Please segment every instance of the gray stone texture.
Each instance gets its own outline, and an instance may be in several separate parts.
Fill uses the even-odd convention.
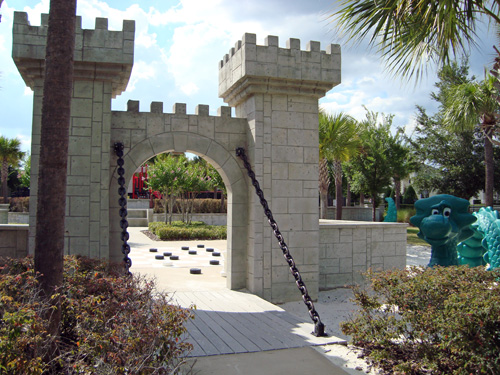
[[[359,281],[357,273],[369,265],[384,268],[400,265],[402,236],[399,230],[391,231],[390,226],[362,228],[319,228],[318,199],[318,99],[340,82],[340,46],[331,44],[322,52],[319,42],[309,42],[302,51],[299,39],[288,39],[286,48],[280,48],[278,37],[268,35],[264,46],[256,45],[255,34],[245,34],[219,64],[219,96],[232,107],[220,107],[212,117],[208,105],[199,105],[191,112],[185,103],[175,103],[171,113],[165,113],[163,102],[151,102],[150,112],[140,112],[140,101],[129,101],[125,111],[111,111],[111,100],[126,88],[133,64],[135,21],[124,21],[122,31],[109,31],[107,18],[96,18],[95,30],[83,30],[78,18],[76,30],[75,75],[72,103],[66,202],[66,252],[107,259],[116,263],[122,260],[118,203],[117,158],[114,152],[114,143],[124,143],[125,180],[129,181],[137,167],[155,155],[166,152],[190,152],[203,157],[219,170],[228,190],[228,233],[226,266],[227,286],[232,289],[244,288],[273,302],[284,302],[298,299],[300,294],[271,230],[242,163],[235,154],[235,148],[246,148],[248,157],[312,298],[316,298],[320,288]],[[30,26],[26,13],[16,12],[14,17],[13,58],[26,84],[34,90],[32,149],[32,195],[30,207],[30,248],[33,250],[40,137],[40,129],[47,16],[43,14],[41,26]]]

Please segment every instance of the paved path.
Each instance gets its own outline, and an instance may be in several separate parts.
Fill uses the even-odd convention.
[[[317,338],[310,334],[314,328],[311,321],[299,319],[281,308],[245,291],[233,291],[226,288],[226,279],[222,276],[224,268],[225,241],[211,241],[159,242],[151,240],[140,231],[146,228],[129,228],[132,265],[131,271],[155,277],[160,289],[170,294],[175,302],[184,307],[194,306],[195,319],[187,323],[189,337],[188,341],[194,345],[194,349],[190,355],[194,357],[285,349],[345,342],[346,341],[334,336],[323,338]],[[168,256],[161,260],[157,260],[155,255],[162,255],[165,251],[179,256],[179,260],[171,261]],[[202,275],[191,275],[188,270],[193,267],[202,269]],[[220,252],[221,256],[213,258],[206,248],[213,248],[215,252]],[[221,265],[213,266],[208,262],[214,259],[220,260]],[[189,254],[189,250],[182,250],[182,246],[197,251],[196,255]],[[157,252],[151,252],[150,248],[156,248]]]

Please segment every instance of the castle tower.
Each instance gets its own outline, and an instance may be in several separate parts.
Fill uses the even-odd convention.
[[[328,45],[326,51],[321,51],[319,42],[309,42],[304,50],[300,50],[300,39],[288,39],[286,48],[280,48],[277,36],[267,36],[264,47],[256,44],[256,35],[246,33],[219,65],[219,96],[231,106],[235,107],[236,116],[248,119],[247,153],[277,223],[306,283],[311,297],[317,296],[319,275],[319,249],[318,168],[318,99],[324,96],[328,90],[340,83],[341,56],[339,45]],[[294,281],[252,186],[249,184],[247,266],[247,287],[254,293],[274,302],[281,302],[298,298]]]
[[[109,210],[111,99],[122,93],[128,84],[133,64],[135,21],[123,21],[123,31],[109,31],[107,18],[97,18],[94,30],[81,29],[81,17],[77,17],[76,26],[74,61],[74,79],[70,130],[66,204],[66,248],[68,252],[81,254],[96,258],[109,258]],[[37,186],[45,54],[48,22],[48,14],[42,14],[41,26],[31,26],[25,12],[15,12],[14,16],[12,56],[24,81],[34,92],[32,140],[32,161],[30,215],[30,252],[33,253],[36,216]]]

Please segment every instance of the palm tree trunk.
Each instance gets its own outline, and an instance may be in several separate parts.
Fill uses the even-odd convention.
[[[396,209],[399,210],[400,208],[400,204],[401,198],[400,200],[401,194],[401,181],[398,177],[394,177],[395,189],[395,201]]]
[[[365,198],[364,193],[361,192],[360,195],[360,206],[362,206],[366,203],[364,201]]]
[[[351,188],[349,183],[347,183],[347,187],[346,200],[346,206],[350,207],[351,205]]]
[[[372,221],[375,222],[376,220],[376,195],[373,195],[372,198]]]
[[[337,160],[335,161],[334,162],[334,173],[336,193],[336,220],[341,220],[342,218],[342,208],[343,204],[342,187],[342,169],[341,162]]]
[[[493,207],[494,174],[494,167],[493,146],[491,140],[493,126],[487,126],[485,129],[484,145],[485,159],[485,205]]]
[[[319,180],[320,202],[320,219],[327,219],[328,194],[329,180],[328,174],[327,161],[325,157],[320,161],[319,172]]]
[[[41,133],[36,221],[35,250],[35,270],[41,274],[40,283],[44,295],[49,298],[54,308],[49,315],[49,333],[57,337],[61,317],[60,298],[50,298],[54,295],[55,289],[61,286],[63,281],[63,267],[65,220],[66,184],[71,103],[73,80],[73,62],[75,38],[76,0],[50,0],[50,7],[46,49],[45,72],[42,106]]]
[[[1,172],[1,176],[0,176],[2,183],[2,191],[3,203],[6,204],[8,203],[8,164],[6,160],[2,160]]]

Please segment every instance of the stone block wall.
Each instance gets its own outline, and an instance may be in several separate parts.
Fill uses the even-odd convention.
[[[325,51],[321,51],[319,42],[308,42],[305,50],[300,50],[300,39],[289,39],[285,48],[280,48],[278,36],[267,36],[264,46],[256,45],[256,34],[245,34],[219,64],[219,95],[228,104],[235,107],[236,116],[248,120],[246,153],[282,234],[294,258],[299,265],[302,276],[312,297],[316,298],[318,289],[318,219],[318,99],[340,82],[340,46],[328,45]],[[247,259],[247,288],[252,292],[274,302],[283,302],[297,298],[296,283],[288,268],[253,187],[249,184]]]
[[[407,224],[401,223],[393,223],[355,222],[328,220],[320,220],[319,263],[319,290],[329,289],[363,282],[362,273],[371,268],[375,270],[386,270],[394,268],[403,269],[406,265],[406,230]]]
[[[12,225],[0,224],[0,257],[4,257],[21,258],[28,254],[28,232],[29,228],[28,225]]]

